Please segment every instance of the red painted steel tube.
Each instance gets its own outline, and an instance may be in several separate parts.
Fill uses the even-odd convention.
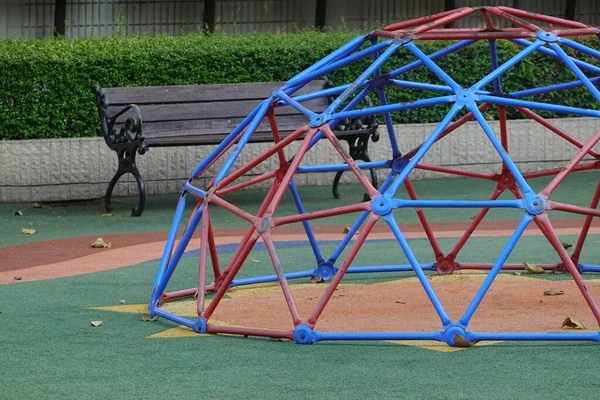
[[[549,170],[522,174],[525,179],[528,179],[540,177],[554,175],[558,174],[562,170],[560,167],[555,169]],[[596,161],[589,164],[579,165],[573,168],[572,172],[577,172],[598,169],[600,169],[600,162]]]
[[[494,264],[474,263],[457,263],[457,269],[466,270],[487,270],[493,268]],[[523,270],[525,269],[523,264],[505,264],[502,266],[502,270]],[[550,270],[550,271],[558,269],[561,267],[561,264],[535,264],[545,270]]]
[[[600,210],[592,208],[576,206],[553,201],[547,200],[547,210],[563,211],[578,214],[591,216],[600,217]]]
[[[269,230],[261,235],[266,246],[278,280],[281,287],[295,327],[303,323],[300,316],[288,283],[279,258],[277,254],[276,249]]]
[[[490,31],[494,31],[497,29],[496,28],[487,9],[483,8],[484,9],[480,9],[480,12],[484,21],[486,25],[486,29]]]
[[[410,32],[415,34],[415,35],[423,33],[428,31],[439,26],[442,26],[467,16],[475,12],[474,8],[464,7],[463,8],[455,9],[453,13],[442,17],[430,22],[424,24],[417,28],[410,30]]]
[[[579,236],[578,241],[572,254],[571,258],[577,263],[580,257],[581,252],[589,231],[591,225],[593,220],[593,216],[587,215],[585,219],[581,232]],[[600,181],[599,181],[591,203],[590,208],[597,209],[600,199]]]
[[[373,186],[371,182],[363,173],[357,166],[355,162],[345,150],[340,142],[334,134],[331,129],[327,124],[321,127],[322,131],[332,144],[336,150],[341,156],[348,165],[350,169],[358,179],[368,193],[371,198],[372,198],[380,194],[377,189]]]
[[[264,329],[260,329],[240,327],[223,326],[210,324],[207,324],[207,333],[214,334],[234,334],[248,336],[256,336],[276,338],[293,340],[293,331],[281,331]]]
[[[366,211],[371,209],[369,202],[363,202],[358,204],[317,211],[293,215],[274,218],[272,225],[274,227],[304,221],[346,214]]]
[[[446,35],[441,33],[437,34],[428,32],[424,34],[415,35],[415,40],[479,40],[502,39],[528,39],[537,37],[535,33],[531,32],[503,32],[489,32],[461,33],[452,34]]]
[[[597,29],[595,28],[588,28],[586,29],[577,29],[563,30],[555,31],[554,33],[558,36],[562,37],[573,36],[578,36],[597,35],[598,33]]]
[[[600,325],[600,311],[593,298],[587,288],[581,276],[566,250],[563,247],[546,213],[535,216],[535,219],[539,219],[541,224],[546,227],[548,233],[547,238],[550,243],[558,254],[562,261],[564,266],[570,273],[585,299],[595,317],[598,324]]]
[[[514,107],[519,111],[530,118],[559,136],[580,149],[584,147],[584,144],[566,133],[557,127],[553,125],[547,121],[542,117],[536,113],[526,108],[520,107]],[[600,158],[600,154],[599,154],[591,149],[588,152],[588,154],[596,158]]]
[[[424,164],[417,164],[415,168],[425,170],[436,172],[445,173],[449,174],[483,179],[490,180],[494,180],[495,176],[492,174],[488,174],[478,173],[467,171],[459,170],[451,168],[435,166]]]
[[[215,282],[221,278],[221,274],[217,250],[214,235],[214,233],[211,220],[209,218],[209,246],[210,250],[211,262],[213,269],[214,276]]]
[[[360,231],[359,235],[344,261],[337,272],[333,277],[329,285],[323,294],[309,319],[307,324],[310,328],[314,327],[318,319],[346,272],[368,236],[371,230],[380,217],[372,213],[371,213],[362,229]]]
[[[387,31],[396,31],[401,29],[413,27],[421,24],[428,23],[451,14],[457,10],[450,10],[427,16],[412,19],[405,21],[392,24],[382,28]]]
[[[245,211],[230,203],[215,195],[210,197],[210,202],[218,206],[247,221],[252,224],[256,223],[258,218],[251,214]]]
[[[517,16],[535,20],[545,22],[551,24],[555,24],[561,25],[572,28],[588,28],[590,27],[582,23],[564,19],[550,16],[533,13],[510,7],[502,6],[498,6],[497,8],[510,14]]]
[[[271,109],[267,116],[268,116],[269,123],[272,133],[275,145],[281,141],[280,133],[276,121],[273,110]],[[279,162],[280,169],[287,165],[287,161],[284,153],[282,148],[277,151]]]
[[[279,174],[277,170],[273,171],[270,171],[260,175],[245,182],[242,182],[238,184],[218,190],[215,193],[216,195],[221,196],[235,191],[240,190],[245,188],[259,183],[273,178]]]
[[[218,184],[217,189],[220,189],[228,185],[270,157],[278,151],[299,138],[301,136],[307,131],[308,127],[307,124],[297,130],[263,153],[235,171],[225,178]]]
[[[207,277],[206,271],[208,255],[209,228],[210,216],[209,207],[204,207],[203,214],[201,220],[201,229],[200,252],[199,259],[198,282],[197,309],[197,315],[201,318],[204,308],[205,290]]]
[[[233,146],[234,146],[237,141],[243,136],[246,131],[247,128],[244,128],[236,137],[236,138],[229,143],[213,160],[213,161],[208,164],[205,168],[196,175],[195,174],[194,178],[197,178],[201,176],[215,163]],[[212,184],[212,179],[211,181],[211,186]],[[214,181],[214,176],[213,179]]]
[[[506,106],[500,105],[499,107],[498,105],[499,117],[501,144],[502,146],[507,153],[510,153],[508,148],[509,144],[508,140],[507,125]],[[502,172],[507,173],[509,172],[508,168],[506,164],[503,159],[502,164]]]
[[[428,239],[432,248],[436,260],[445,257],[437,241],[429,223],[426,218],[424,211],[420,208],[416,208],[415,210]],[[411,200],[418,200],[418,197],[415,191],[411,181],[408,177],[404,183],[408,194]]]
[[[189,288],[191,289],[187,289],[168,293],[164,293],[161,297],[162,302],[170,300],[184,297],[195,296],[198,291],[198,288]]]
[[[524,21],[518,18],[516,18],[512,15],[508,13],[493,7],[491,7],[486,10],[490,13],[498,17],[521,27],[527,30],[532,32],[536,32],[542,30],[540,27],[527,21]]]
[[[589,151],[591,149],[600,141],[600,129],[594,135],[576,154],[555,177],[540,193],[541,196],[549,197],[556,188],[572,171],[575,166],[582,160]]]

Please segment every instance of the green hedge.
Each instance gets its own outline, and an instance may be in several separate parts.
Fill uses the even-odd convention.
[[[269,81],[287,80],[357,35],[353,33],[332,33],[306,32],[302,34],[274,36],[268,35],[246,36],[197,36],[142,38],[7,40],[0,42],[0,139],[17,139],[95,136],[98,122],[90,87],[95,83],[102,87]],[[571,74],[561,63],[540,55],[535,55],[510,70],[502,81],[506,91],[513,91],[540,85],[574,80]],[[489,71],[489,51],[486,43],[482,42],[470,46],[439,61],[440,66],[462,85],[467,87]],[[599,108],[597,104],[585,90],[578,89],[546,96],[545,100],[588,108]],[[438,122],[445,111],[445,106],[394,114],[395,122]],[[328,75],[335,84],[351,82],[367,65],[368,59]],[[404,102],[436,94],[413,90],[394,90],[389,93],[389,102]],[[421,67],[405,75],[404,79],[425,82],[440,82],[427,68]],[[501,61],[507,59],[519,49],[511,43],[499,42],[499,54]],[[385,65],[401,65],[416,58],[403,50]],[[420,42],[419,46],[426,53],[431,53],[449,43]],[[494,112],[489,112],[487,118],[495,118]]]

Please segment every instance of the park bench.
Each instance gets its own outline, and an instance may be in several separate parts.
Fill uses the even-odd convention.
[[[139,201],[132,211],[133,217],[143,214],[146,196],[143,178],[136,166],[136,153],[142,155],[151,147],[202,145],[217,145],[263,100],[282,86],[281,82],[135,87],[91,88],[95,96],[103,135],[107,145],[118,154],[118,168],[107,189],[105,197],[106,212],[112,212],[111,198],[114,187],[122,175],[129,173],[135,177],[139,190]],[[355,160],[370,161],[368,150],[369,138],[375,142],[379,139],[376,125],[372,119],[341,120],[334,129],[335,136],[349,144],[350,156]],[[281,107],[276,112],[281,138],[285,137],[306,123],[306,118],[291,107]],[[273,138],[268,123],[262,123],[251,138],[250,143],[271,142]],[[311,92],[331,87],[327,80],[314,80],[299,92]],[[320,98],[305,103],[312,111],[322,112],[332,99]],[[343,171],[338,171],[333,182],[333,196],[339,199],[338,184]],[[375,170],[370,170],[373,184],[377,185]]]

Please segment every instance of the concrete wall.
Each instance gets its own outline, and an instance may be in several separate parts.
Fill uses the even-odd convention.
[[[21,202],[89,199],[102,197],[117,167],[116,155],[107,147],[102,138],[83,138],[12,141],[0,141],[0,202]],[[529,120],[509,121],[510,151],[513,159],[522,172],[536,171],[563,166],[577,151],[575,147],[536,123]],[[501,161],[477,123],[468,123],[461,128],[434,145],[423,161],[428,164],[452,167],[475,172],[498,173]],[[143,156],[138,156],[138,165],[145,180],[148,194],[177,193],[196,165],[208,155],[212,146],[199,147],[153,148]],[[581,141],[589,139],[600,126],[600,120],[592,118],[550,119],[553,124]],[[435,124],[409,124],[394,126],[401,145],[401,151],[406,152],[423,142],[435,127]],[[328,142],[322,142],[307,154],[304,164],[310,165],[342,162]],[[382,126],[380,142],[371,145],[371,158],[376,161],[389,159],[390,149],[386,129]],[[298,175],[296,182],[300,185],[330,185],[334,173]],[[116,188],[115,196],[136,195],[137,187],[127,175]],[[267,148],[267,144],[254,144],[245,149],[236,165],[246,162]],[[257,174],[277,168],[277,158],[271,158],[251,172]],[[438,178],[443,175],[426,171],[415,171],[412,176],[416,179]],[[206,185],[219,166],[218,162],[198,185]],[[342,182],[357,181],[351,173],[346,172]],[[299,146],[300,142],[295,142],[287,151],[288,157]],[[498,136],[499,127],[497,122],[490,123]],[[387,172],[380,170],[379,175],[383,179]]]

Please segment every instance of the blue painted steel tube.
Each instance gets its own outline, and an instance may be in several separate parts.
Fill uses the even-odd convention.
[[[411,249],[407,241],[404,237],[392,213],[387,213],[383,218],[389,226],[401,247],[419,280],[438,315],[445,330],[446,329],[454,324],[453,323],[445,311],[426,276]]]
[[[588,272],[600,272],[600,266],[595,265],[579,264],[579,270],[581,273]]]
[[[474,40],[465,40],[452,45],[444,49],[438,51],[429,55],[428,58],[433,61],[446,55],[450,54],[463,48],[477,41]],[[387,74],[390,78],[393,78],[415,69],[425,64],[421,60],[417,60],[392,71]]]
[[[484,131],[484,132],[496,150],[522,190],[524,196],[533,195],[535,191],[533,191],[501,144],[490,127],[487,121],[474,103],[468,105],[468,107]]]
[[[214,184],[216,185],[224,178],[231,168],[239,155],[258,126],[261,122],[267,111],[270,106],[271,101],[271,97],[262,102],[257,111],[256,115],[238,142],[233,151],[230,155],[217,175],[214,179]]]
[[[530,89],[510,93],[511,98],[521,98],[534,95],[556,91],[559,91],[579,87],[583,86],[583,82],[578,80],[571,82]],[[593,85],[600,83],[600,77],[588,79]]]
[[[384,113],[384,118],[389,139],[392,150],[392,158],[394,159],[401,156],[401,152],[399,148],[391,115],[389,112]],[[387,96],[386,98],[385,92],[381,87],[376,89],[380,102],[380,104],[384,106],[388,105]]]
[[[582,68],[595,73],[600,73],[600,68],[586,62],[572,58],[572,61],[581,68]],[[540,47],[537,52],[539,52],[557,59],[560,59],[558,55],[554,51],[544,47]],[[523,39],[509,39],[513,42],[522,46],[529,46],[533,42]]]
[[[390,332],[357,333],[346,333],[342,332],[336,333],[314,331],[313,334],[313,341],[316,342],[331,340],[380,340],[384,341],[387,340],[427,340],[444,342],[443,334],[440,332],[423,333],[417,332],[408,332],[404,333]]]
[[[493,40],[489,40],[491,67],[493,71],[499,67],[497,51],[497,45],[496,40],[492,39]],[[494,80],[494,93],[501,93],[502,91],[500,76],[497,76]]]
[[[308,220],[302,221],[302,223],[316,260],[317,265],[325,261],[324,260],[313,231],[311,226]],[[294,180],[292,179],[289,184],[289,189],[299,214],[305,214],[306,212],[295,184]]]
[[[317,114],[307,109],[295,100],[291,98],[281,90],[278,90],[275,94],[281,101],[295,109],[309,118],[313,118],[317,116]]]
[[[417,108],[434,106],[441,104],[445,104],[453,102],[455,96],[442,96],[419,100],[413,102],[401,104],[394,104],[382,106],[377,106],[359,110],[343,111],[331,115],[332,118],[338,119],[361,117],[376,114],[382,114],[388,112],[392,112]]]
[[[328,165],[302,166],[298,168],[297,173],[308,173],[321,172],[344,171],[351,169],[347,164],[330,164]],[[368,162],[360,163],[356,163],[357,167],[360,169],[383,168],[391,166],[390,165],[389,161],[384,161]]]
[[[232,281],[229,288],[240,286],[272,282],[278,281],[277,275],[269,275],[265,276],[249,278],[237,279]],[[315,271],[316,270],[312,269],[307,271],[288,273],[284,275],[287,280],[301,278],[310,277],[314,275]]]
[[[331,53],[316,63],[312,65],[291,79],[286,86],[295,86],[300,84],[305,81],[305,76],[333,61],[337,61],[339,58],[344,57],[361,47],[365,40],[370,36],[361,36],[357,37]]]
[[[202,204],[190,222],[169,262],[169,264],[164,273],[158,285],[157,290],[158,294],[163,292],[186,248],[201,218],[204,208]]]
[[[535,42],[531,43],[531,45],[521,51],[497,68],[495,69],[475,84],[471,86],[470,90],[477,91],[486,86],[486,85],[502,75],[505,72],[544,44],[543,40],[536,40]]]
[[[393,86],[416,89],[426,90],[452,94],[454,91],[451,87],[433,84],[424,83],[407,81],[401,80],[397,80],[393,79],[395,80],[390,80],[390,82]]]
[[[600,93],[597,88],[593,85],[584,73],[579,69],[568,55],[564,51],[560,46],[555,43],[551,43],[550,45],[552,49],[554,49],[557,54],[564,62],[567,66],[577,77],[594,97],[598,101],[600,102]]]
[[[453,89],[455,93],[460,92],[461,88],[449,75],[438,66],[424,53],[414,44],[414,42],[405,43],[405,47],[409,50],[418,58],[433,72],[443,81]]]
[[[166,311],[158,307],[154,307],[154,314],[172,321],[185,326],[194,330],[195,330],[196,326],[194,322],[188,319],[172,313]]]
[[[600,118],[600,111],[588,109],[584,109],[566,106],[535,102],[496,96],[483,95],[479,95],[478,98],[480,102],[486,102],[514,107],[520,107],[543,110],[557,113],[570,114],[599,118]]]
[[[363,273],[386,272],[410,272],[415,271],[411,265],[387,265],[385,266],[363,266],[349,267],[346,273]],[[419,264],[422,270],[435,271],[435,263],[430,263],[428,264]]]
[[[534,217],[534,216],[525,212],[518,226],[506,245],[490,271],[467,309],[457,324],[465,330],[471,318],[493,282],[505,263],[508,257],[516,245],[522,234]]]
[[[300,103],[319,98],[333,96],[341,93],[349,87],[350,87],[350,84],[342,85],[306,94],[299,95],[292,98],[299,103]],[[368,80],[365,84],[366,85],[368,84]]]
[[[597,59],[600,59],[600,52],[596,50],[581,44],[577,42],[564,37],[559,37],[559,41],[564,44],[576,50],[593,57]]]
[[[524,200],[489,200],[479,201],[457,200],[413,200],[393,199],[393,204],[394,208],[403,208],[407,207],[414,208],[510,208],[525,209]]]
[[[386,196],[390,197],[394,195],[398,189],[404,182],[406,178],[429,150],[449,124],[462,108],[463,106],[459,104],[454,104],[450,111],[438,125],[421,147],[410,160],[406,167],[401,172],[398,177],[385,192]]]
[[[566,333],[485,333],[467,332],[467,340],[472,341],[490,341],[492,340],[507,341],[517,340],[528,341],[600,341],[600,332]]]
[[[335,112],[342,103],[347,100],[350,95],[372,75],[373,75],[388,58],[395,53],[398,48],[403,45],[399,43],[394,43],[387,48],[353,83],[349,88],[345,90],[342,94],[329,105],[325,111],[325,113],[330,113]],[[374,45],[371,47],[375,47],[378,45]]]
[[[155,303],[163,293],[156,290],[160,281],[161,281],[167,266],[168,261],[174,244],[181,219],[185,210],[186,200],[187,194],[183,193],[177,205],[175,215],[172,223],[161,259],[155,280],[153,285],[152,302]]]
[[[193,194],[202,198],[205,198],[206,196],[206,191],[204,191],[200,189],[195,187],[188,181],[184,186],[184,190],[185,190]]]

